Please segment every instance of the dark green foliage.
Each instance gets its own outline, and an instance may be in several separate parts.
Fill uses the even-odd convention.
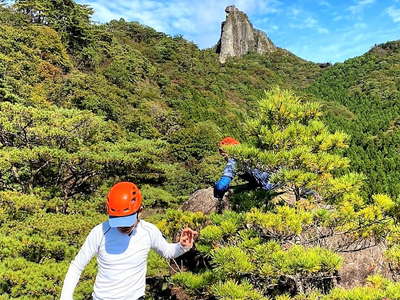
[[[367,278],[365,286],[361,287],[357,287],[349,290],[342,288],[337,288],[333,290],[329,294],[325,295],[317,292],[305,295],[299,295],[293,298],[288,296],[277,297],[276,300],[344,300],[356,300],[360,299],[367,300],[395,299],[400,299],[400,286],[398,282],[394,282],[387,279],[379,275],[375,275]]]
[[[343,130],[351,136],[351,147],[345,152],[352,162],[352,169],[367,175],[367,185],[364,190],[365,196],[374,193],[388,193],[395,197],[400,194],[400,186],[398,180],[400,173],[399,164],[395,163],[400,159],[398,148],[400,140],[400,133],[398,123],[400,112],[400,69],[399,65],[400,53],[399,42],[391,42],[375,47],[364,55],[333,66],[323,73],[308,90],[316,96],[327,102],[327,112],[326,119],[331,128]]]
[[[73,0],[16,0],[13,7],[18,11],[29,17],[31,23],[47,25],[53,28],[60,33],[63,39],[67,44],[69,50],[73,52],[81,50],[91,42],[91,32],[92,26],[90,23],[90,17],[93,12],[88,6],[75,3]]]
[[[275,145],[289,151],[274,155],[275,164],[285,162],[286,172],[279,178],[295,184],[294,188],[305,187],[317,188],[338,208],[335,212],[319,209],[311,201],[288,205],[269,201],[276,195],[257,190],[243,192],[240,187],[235,187],[234,208],[240,211],[211,216],[168,210],[160,216],[150,216],[169,237],[174,238],[184,226],[202,230],[197,249],[214,263],[215,270],[201,270],[197,273],[177,273],[171,280],[190,292],[191,296],[212,294],[223,299],[263,299],[278,283],[286,288],[291,276],[305,286],[335,272],[341,265],[337,255],[321,248],[297,246],[288,249],[280,244],[301,235],[314,224],[350,231],[357,229],[364,236],[382,237],[399,230],[386,216],[399,219],[399,204],[383,194],[370,197],[368,205],[357,193],[368,195],[378,192],[388,192],[395,198],[400,192],[398,159],[399,130],[399,42],[393,42],[377,46],[365,55],[323,70],[316,64],[305,61],[282,49],[267,55],[250,54],[220,66],[212,49],[203,50],[179,36],[171,37],[146,26],[120,19],[101,25],[91,24],[92,8],[67,0],[19,0],[10,6],[0,5],[0,299],[52,299],[58,297],[68,265],[92,227],[105,220],[104,197],[109,187],[118,180],[133,180],[143,189],[145,207],[157,211],[177,206],[198,188],[211,186],[221,173],[224,162],[216,151],[220,137],[231,135],[260,149],[258,160],[270,165],[269,153]],[[273,86],[290,88],[303,98],[321,100],[327,127],[351,134],[351,143],[344,153],[351,160],[350,171],[365,173],[361,175],[347,175],[334,164],[335,160],[345,167],[347,159],[339,158],[333,150],[347,136],[340,134],[333,136],[321,134],[327,129],[317,122],[308,125],[308,116],[294,120],[276,119],[281,129],[266,122],[255,128],[266,127],[275,134],[286,128],[280,137],[264,135],[262,142],[250,134],[243,122],[249,117],[260,117],[256,111],[257,101]],[[386,281],[378,286],[375,280],[374,287],[351,291],[333,290],[331,299],[357,299],[358,295],[372,291],[378,296],[396,297],[397,285]],[[148,271],[155,288],[150,294],[167,288],[163,276],[169,276],[168,262],[151,252]],[[76,292],[77,299],[89,299],[96,269],[92,262],[83,276]],[[393,264],[398,263],[398,234],[391,234],[390,239],[393,248],[386,254]],[[316,182],[321,172],[341,179],[328,181],[324,188]],[[311,142],[297,137],[306,133],[320,137]],[[329,156],[318,155],[318,150],[332,152]],[[361,188],[359,184],[365,177],[369,185]],[[296,168],[308,169],[307,176],[300,172]],[[300,155],[311,149],[315,155]],[[347,188],[356,194],[345,196]],[[288,114],[299,112],[301,105]]]
[[[157,182],[161,183],[166,179],[162,176],[164,167],[162,163],[157,165],[153,164],[162,154],[163,143],[145,140],[129,135],[112,122],[107,122],[89,112],[61,109],[54,107],[46,110],[5,103],[0,104],[0,127],[1,185],[2,189],[13,189],[25,192],[31,192],[38,188],[45,188],[52,192],[49,196],[59,196],[65,199],[78,194],[90,195],[105,179],[121,177],[130,178],[136,182]]]
[[[247,210],[245,205],[239,205],[240,212],[228,211],[199,218],[194,214],[187,214],[177,211],[169,211],[158,225],[166,232],[175,233],[179,224],[190,223],[193,227],[201,226],[196,248],[210,263],[194,273],[186,272],[174,276],[175,281],[200,299],[206,299],[209,294],[226,299],[265,299],[270,296],[277,296],[288,292],[293,295],[307,293],[316,290],[329,293],[343,260],[337,252],[345,250],[357,251],[357,242],[361,239],[379,240],[397,232],[391,214],[396,205],[388,195],[375,195],[368,201],[359,196],[363,177],[355,173],[346,172],[349,163],[347,159],[341,156],[341,150],[346,148],[347,135],[339,132],[330,133],[321,120],[320,104],[302,100],[289,91],[276,88],[267,92],[259,102],[255,116],[247,121],[249,143],[232,146],[225,146],[225,150],[236,159],[263,170],[275,170],[272,181],[281,182],[289,199],[275,200],[266,205],[266,199],[259,195],[250,200],[258,207]],[[306,198],[298,192],[306,188],[317,191]],[[350,250],[349,244],[341,245],[341,240],[351,244],[355,242]],[[345,175],[335,175],[339,169]],[[334,246],[332,239],[339,240]]]

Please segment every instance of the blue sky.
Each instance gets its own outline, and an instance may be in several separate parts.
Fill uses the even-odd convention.
[[[263,0],[129,0],[78,0],[77,2],[91,6],[96,11],[92,19],[97,22],[104,23],[110,20],[122,18],[129,21],[136,21],[171,35],[180,35],[196,44],[201,48],[211,47],[217,43],[220,33],[220,24],[225,18],[224,10],[226,6],[233,4],[247,14],[255,27],[264,31],[278,47],[284,48],[305,59],[317,62],[339,62],[363,54],[376,44],[392,40],[400,40],[400,0]]]

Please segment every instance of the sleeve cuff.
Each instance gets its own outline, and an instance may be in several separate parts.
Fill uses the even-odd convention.
[[[192,247],[186,247],[182,246],[178,241],[179,248],[180,247],[183,252],[184,253],[188,252],[191,248],[192,250]]]

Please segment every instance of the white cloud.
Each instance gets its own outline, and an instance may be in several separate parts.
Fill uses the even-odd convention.
[[[321,6],[331,7],[332,5],[328,2],[324,0],[322,0],[317,3]]]
[[[352,12],[350,13],[357,14],[363,11],[363,10],[367,5],[372,4],[376,1],[374,0],[357,0],[355,5],[350,6],[348,9],[348,10]]]
[[[398,27],[380,29],[370,25],[366,34],[368,19],[360,20],[356,13],[362,11],[378,1],[374,0],[346,1],[355,8],[347,8],[347,11],[339,10],[334,1],[318,0],[314,3],[319,5],[318,9],[328,13],[335,22],[325,29],[329,21],[324,21],[301,6],[296,6],[290,1],[264,0],[146,0],[77,0],[78,2],[90,5],[95,9],[94,20],[105,23],[113,19],[123,18],[130,21],[136,21],[172,35],[181,34],[187,39],[194,41],[202,48],[213,46],[219,39],[221,22],[225,20],[225,7],[233,4],[248,15],[255,27],[265,31],[277,45],[288,49],[301,57],[315,61],[341,61],[346,57],[352,57],[368,50],[373,44],[395,39],[394,36],[398,36]],[[392,4],[388,4],[382,15],[387,18],[390,16],[394,22],[400,22],[400,0],[391,0]],[[289,26],[300,30],[286,30]],[[313,32],[300,32],[303,28]],[[301,3],[297,1],[293,3]]]
[[[279,26],[276,25],[272,25],[269,29],[270,32],[273,32],[279,30]]]
[[[324,34],[328,34],[329,32],[329,30],[325,28],[322,27],[318,27],[317,30],[319,33]]]
[[[259,24],[265,24],[271,21],[269,17],[266,17],[262,18],[253,18],[251,21],[251,22]]]
[[[386,13],[388,14],[395,23],[400,22],[400,9],[393,6],[390,7],[386,9]]]
[[[358,34],[354,36],[353,35],[353,39],[355,42],[359,42],[365,40],[367,37],[367,35],[363,33],[360,33]]]
[[[103,20],[120,19],[122,16],[113,12],[108,8],[104,6],[100,5],[96,4],[98,3],[94,3],[90,5],[95,11],[96,15],[95,21],[100,22]]]
[[[253,14],[258,15],[264,15],[280,13],[282,3],[278,0],[211,0],[196,1],[188,0],[98,0],[77,0],[79,3],[86,4],[94,8],[95,12],[93,18],[94,21],[104,23],[114,19],[118,19],[123,18],[128,21],[137,21],[142,24],[149,26],[157,30],[170,34],[181,34],[186,38],[198,42],[200,47],[210,47],[218,41],[220,32],[220,23],[225,20],[225,7],[232,4],[250,16]]]
[[[339,21],[343,19],[343,16],[339,15],[337,16],[332,20],[336,21]]]
[[[301,12],[301,10],[296,8],[292,8],[291,7],[290,12],[293,16],[298,16]]]
[[[357,29],[366,29],[368,27],[366,23],[363,23],[362,22],[354,24],[354,28]]]
[[[311,28],[315,27],[318,23],[318,22],[315,18],[311,17],[310,17],[306,18],[306,19],[304,23],[304,26],[307,28]]]
[[[202,9],[203,6],[209,2],[226,3],[222,6],[226,6],[232,4],[241,10],[249,14],[255,13],[260,14],[274,14],[280,12],[280,6],[283,4],[278,0],[262,0],[264,1],[256,0],[232,0],[228,1],[222,0],[218,1],[208,0],[203,1],[199,1],[199,9]],[[188,1],[189,3],[193,3],[192,1]]]
[[[337,62],[342,61],[346,58],[353,57],[361,54],[369,50],[372,45],[368,39],[368,35],[355,34],[352,32],[351,38],[345,34],[335,35],[333,42],[331,36],[325,36],[325,38],[317,40],[319,41],[313,44],[307,43],[308,47],[304,47],[304,41],[290,46],[289,49],[301,57],[317,62]]]
[[[301,23],[293,23],[289,25],[291,28],[300,29],[315,29],[318,33],[322,34],[326,34],[330,32],[329,31],[328,29],[321,26],[319,24],[318,20],[312,17],[308,17]]]

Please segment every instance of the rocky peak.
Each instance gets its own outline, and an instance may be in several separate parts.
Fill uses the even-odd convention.
[[[228,57],[240,57],[250,52],[254,52],[262,54],[276,50],[275,46],[265,33],[260,30],[254,29],[246,14],[238,9],[233,5],[226,7],[225,11],[227,14],[226,19],[221,26],[221,37],[217,45],[217,53],[219,53],[219,59],[221,63],[224,63]]]

